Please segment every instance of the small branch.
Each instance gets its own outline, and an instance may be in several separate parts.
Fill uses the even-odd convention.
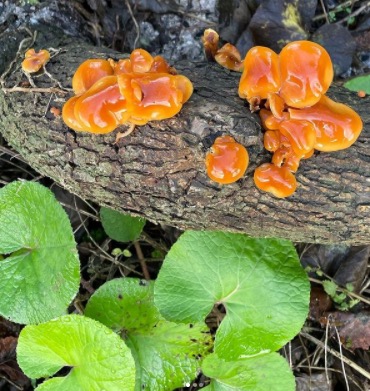
[[[336,22],[336,24],[345,22],[349,20],[349,19],[354,17],[358,15],[364,11],[368,8],[370,7],[370,1],[367,2],[359,8],[348,15],[342,19]]]
[[[303,337],[312,342],[323,349],[327,349],[328,352],[337,358],[341,360],[351,367],[353,369],[365,377],[370,380],[370,373],[345,356],[341,354],[334,349],[329,347],[325,347],[325,343],[324,343],[316,338],[305,332],[301,331],[300,334]]]
[[[66,95],[70,92],[62,90],[61,89],[52,87],[48,88],[31,88],[17,87],[14,87],[10,88],[2,88],[5,94],[10,93],[17,92],[36,93],[49,93],[62,94]]]
[[[129,0],[125,0],[126,5],[130,14],[132,19],[135,26],[136,31],[136,35],[133,47],[133,49],[136,49],[136,45],[139,39],[140,35],[140,29],[137,21],[135,17],[134,16]]]
[[[142,252],[141,247],[138,241],[134,241],[134,243],[133,243],[142,269],[144,276],[145,279],[149,281],[150,279],[150,275],[148,271],[144,256]]]

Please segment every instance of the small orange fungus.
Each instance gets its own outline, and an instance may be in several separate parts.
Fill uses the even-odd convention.
[[[243,62],[239,51],[233,44],[227,43],[219,49],[219,36],[217,32],[212,29],[206,29],[203,34],[202,41],[204,48],[205,55],[208,61],[215,61],[222,66],[230,70],[241,72],[243,68]]]
[[[230,136],[222,136],[217,138],[206,157],[206,167],[207,173],[210,179],[221,184],[229,184],[235,182],[243,176],[249,164],[249,156],[245,147],[238,143]]]
[[[254,181],[258,189],[268,192],[279,198],[284,198],[289,196],[293,194],[297,188],[297,184],[296,179],[293,173],[286,167],[279,167],[273,164],[269,163],[265,163],[256,169],[254,175]]]
[[[358,97],[362,98],[366,97],[366,92],[363,90],[359,90],[357,93]]]
[[[208,61],[213,61],[217,52],[219,43],[219,36],[218,34],[215,30],[211,29],[206,29],[202,37],[202,41],[204,49],[205,54]]]
[[[54,117],[59,117],[61,113],[61,110],[58,108],[53,106],[53,107],[50,108],[50,113],[54,115]]]
[[[217,51],[214,57],[215,57],[216,62],[227,69],[240,72],[243,68],[243,62],[240,54],[237,48],[231,44],[227,43],[219,49]]]
[[[37,72],[48,62],[50,58],[50,54],[49,51],[45,50],[41,50],[37,53],[33,48],[28,50],[25,54],[25,58],[22,63],[22,67],[23,71],[29,73],[33,73]]]

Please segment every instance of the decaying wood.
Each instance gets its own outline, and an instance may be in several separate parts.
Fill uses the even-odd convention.
[[[101,136],[73,132],[64,125],[61,118],[50,113],[49,107],[61,108],[70,95],[40,92],[0,92],[0,131],[8,142],[39,172],[50,177],[75,194],[103,205],[145,217],[153,222],[162,223],[185,229],[212,229],[237,231],[256,236],[276,236],[300,242],[345,242],[355,244],[370,244],[370,149],[369,98],[359,99],[357,95],[338,87],[331,88],[329,96],[355,108],[364,119],[364,131],[355,145],[346,150],[333,153],[318,153],[308,161],[303,161],[297,175],[299,188],[291,198],[281,200],[258,191],[253,184],[253,172],[256,167],[270,159],[269,154],[263,151],[261,133],[257,115],[249,113],[246,103],[237,97],[238,75],[206,62],[174,64],[176,68],[191,79],[195,87],[194,94],[175,118],[138,127],[131,135],[114,144],[116,133]],[[249,148],[251,163],[244,178],[233,185],[222,186],[209,181],[204,166],[205,153],[216,136],[228,133]],[[105,57],[120,58],[119,54],[70,40],[47,66],[47,70],[63,86],[70,87],[71,76],[79,64],[87,58]],[[27,78],[19,71],[19,60],[17,69],[8,75],[4,87],[23,86]],[[60,88],[45,74],[32,78],[37,88]]]

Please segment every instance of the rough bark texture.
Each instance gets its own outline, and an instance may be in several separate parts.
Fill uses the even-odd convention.
[[[358,141],[349,149],[333,153],[318,153],[309,160],[303,161],[297,175],[299,188],[291,198],[278,199],[257,190],[253,183],[253,171],[259,164],[270,160],[269,154],[263,151],[261,131],[257,115],[249,113],[245,103],[236,95],[239,75],[206,63],[174,64],[176,68],[191,79],[195,88],[194,95],[175,118],[138,127],[133,134],[114,145],[115,133],[101,136],[73,132],[63,124],[61,117],[55,118],[48,109],[52,106],[61,108],[70,95],[22,92],[0,93],[0,131],[9,143],[37,170],[79,196],[118,210],[123,210],[145,217],[154,222],[163,223],[185,229],[213,229],[237,231],[257,236],[277,236],[295,241],[328,243],[343,242],[354,244],[370,243],[370,149],[369,98],[361,99],[355,94],[338,87],[331,88],[329,95],[333,98],[354,107],[364,119],[364,130]],[[233,185],[221,186],[209,180],[204,169],[205,153],[216,136],[226,132],[249,148],[251,163],[244,178]],[[38,42],[37,47],[63,46],[64,50],[53,58],[47,66],[48,71],[64,86],[69,86],[74,71],[81,62],[88,58],[107,57],[118,58],[122,56],[114,52],[63,38],[52,43]],[[6,78],[6,87],[18,85],[27,78],[19,71],[19,60],[17,69]],[[38,87],[53,87],[56,83],[44,74],[33,79]]]

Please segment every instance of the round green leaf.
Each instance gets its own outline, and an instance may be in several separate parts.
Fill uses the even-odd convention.
[[[4,259],[0,261],[0,272],[2,279],[0,306],[0,314],[5,317],[15,322],[25,324],[43,322],[66,313],[68,306],[78,291],[80,277],[79,272],[79,261],[72,229],[66,213],[54,197],[50,190],[37,183],[16,181],[0,189],[0,253],[9,255]]]
[[[202,370],[205,375],[211,378],[211,384],[203,389],[206,391],[264,391],[268,390],[281,391],[295,391],[295,380],[292,372],[286,360],[278,354],[274,352],[268,354],[264,354],[247,358],[240,358],[234,361],[226,361],[220,358],[216,354],[212,354],[206,357],[202,365]]]
[[[364,76],[359,76],[349,80],[345,83],[344,82],[344,87],[345,87],[349,90],[357,92],[361,90],[365,92],[366,94],[370,94],[370,75],[362,75]]]
[[[113,210],[108,208],[102,207],[100,210],[100,216],[103,227],[107,235],[114,240],[121,242],[129,242],[138,239],[141,233],[146,222],[146,220],[140,217],[136,217]]]
[[[211,338],[207,328],[204,323],[186,324],[178,324],[163,320],[158,311],[154,305],[153,292],[154,283],[136,279],[125,278],[110,281],[99,288],[90,299],[86,307],[85,315],[100,321],[109,327],[119,330],[131,350],[136,363],[137,371],[135,391],[145,390],[156,391],[172,390],[192,381],[199,373],[201,359],[211,347]]]
[[[73,367],[66,377],[57,377],[44,382],[35,390],[50,391],[130,391],[134,390],[135,374],[135,364],[129,349],[118,335],[108,328],[97,321],[77,315],[67,315],[43,324],[26,326],[20,333],[17,349],[17,361],[24,373],[31,378],[38,378],[51,376],[64,367]]]
[[[250,238],[244,235],[221,232],[201,232],[189,231],[184,233],[171,249],[167,255],[158,277],[155,288],[155,303],[164,317],[170,321],[187,322],[201,321],[209,314],[215,304],[223,304],[226,309],[226,315],[216,333],[215,350],[223,358],[233,360],[242,355],[253,355],[263,351],[272,351],[277,350],[298,333],[307,316],[310,292],[308,278],[300,265],[298,257],[293,245],[289,241],[274,239],[262,239]]]

